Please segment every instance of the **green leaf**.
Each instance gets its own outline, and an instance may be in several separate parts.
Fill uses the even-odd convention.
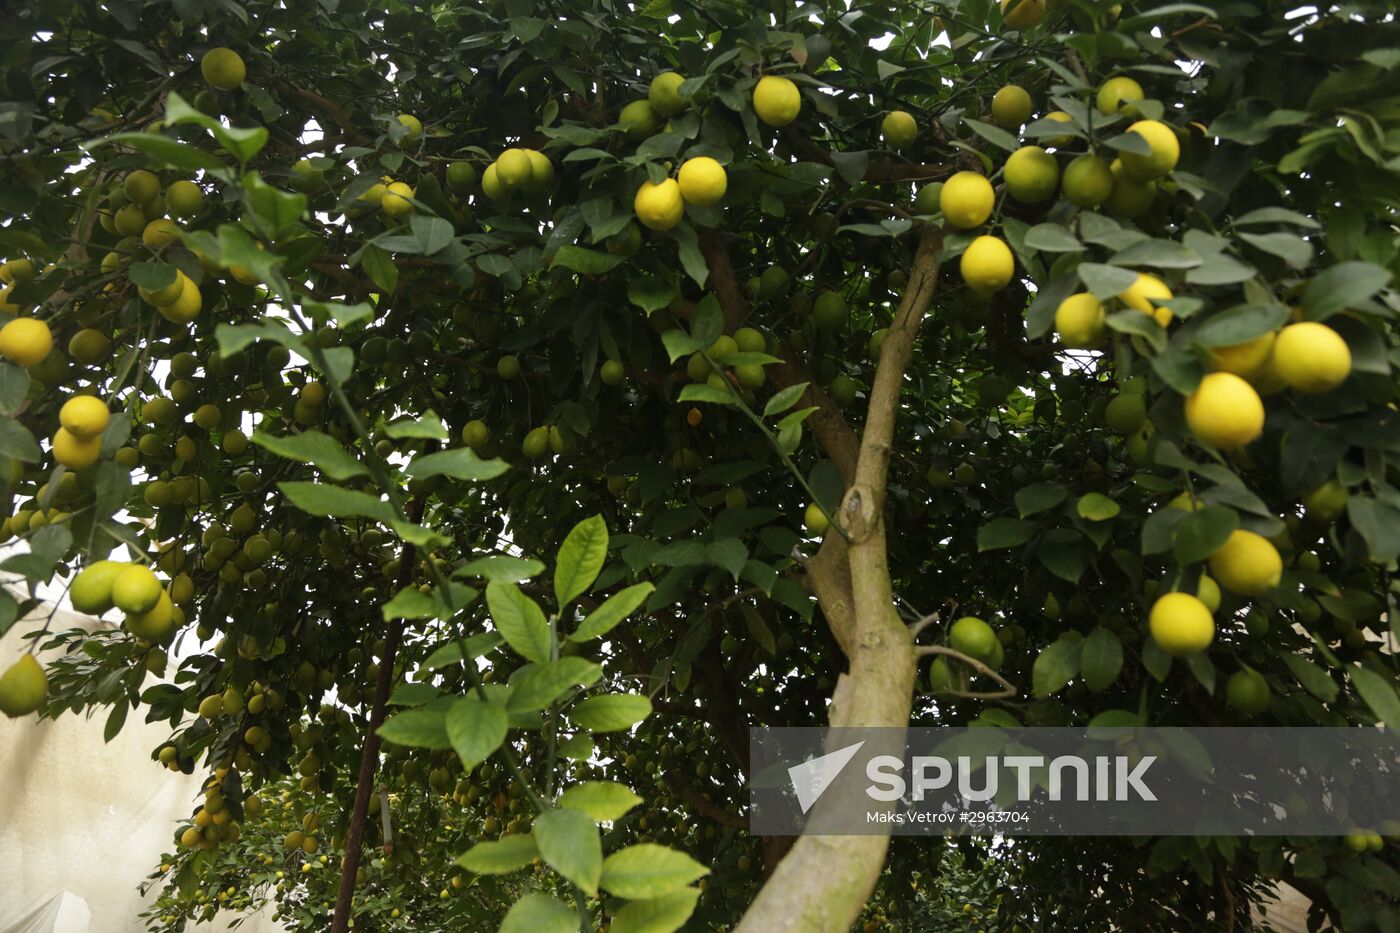
[[[520,669],[511,676],[509,684],[512,689],[507,702],[508,713],[527,712],[544,708],[573,687],[586,687],[597,681],[603,672],[598,664],[576,657],[565,657],[554,661],[530,665]]]
[[[1114,682],[1122,668],[1123,660],[1123,649],[1120,641],[1114,633],[1102,627],[1094,629],[1083,642],[1081,658],[1081,669],[1085,684],[1090,691],[1097,692],[1104,690]]]
[[[1284,663],[1302,686],[1315,697],[1325,703],[1331,703],[1336,700],[1339,688],[1325,670],[1300,655],[1286,651],[1279,654]]]
[[[1233,509],[1217,505],[1209,505],[1189,514],[1176,525],[1172,548],[1176,560],[1182,564],[1195,563],[1206,559],[1222,546],[1239,524],[1238,516]]]
[[[551,809],[539,814],[533,823],[533,831],[541,858],[563,877],[576,884],[590,896],[596,895],[603,866],[601,840],[598,828],[590,815],[573,809]]]
[[[1309,281],[1301,296],[1301,303],[1309,320],[1323,320],[1338,312],[1352,307],[1368,299],[1386,285],[1391,280],[1391,272],[1370,262],[1358,261],[1348,261],[1330,267]]]
[[[1032,227],[1026,233],[1024,242],[1027,247],[1044,252],[1081,252],[1086,248],[1073,234],[1070,230],[1058,224],[1046,222]]]
[[[634,900],[624,905],[614,914],[609,933],[673,933],[684,925],[693,912],[700,894],[698,889],[686,887],[657,898]]]
[[[1086,288],[1101,300],[1117,296],[1136,282],[1137,273],[1117,266],[1094,263],[1081,263],[1076,270]]]
[[[608,540],[608,530],[602,515],[596,515],[579,522],[567,535],[558,552],[554,580],[554,591],[561,609],[577,597],[587,591],[596,579],[606,559]]]
[[[1184,245],[1173,241],[1154,239],[1145,239],[1132,244],[1114,254],[1109,263],[1116,266],[1143,266],[1162,269],[1186,269],[1201,265],[1202,259],[1197,253]]]
[[[515,903],[508,912],[498,933],[578,933],[578,915],[569,907],[555,898],[540,894],[527,894]]]
[[[733,392],[711,386],[706,383],[690,383],[683,386],[678,396],[678,400],[683,402],[690,401],[713,404],[728,405],[736,405],[738,400]]]
[[[225,126],[217,120],[191,106],[177,93],[171,92],[166,102],[165,124],[174,125],[193,123],[210,130],[221,145],[242,163],[250,162],[265,145],[269,137],[269,131],[263,127],[233,128]]]
[[[523,593],[514,582],[491,580],[486,589],[486,600],[493,623],[509,646],[527,660],[538,662],[546,661],[551,657],[552,641],[544,612],[535,601]]]
[[[1351,679],[1357,691],[1377,718],[1378,722],[1392,729],[1400,725],[1400,696],[1390,681],[1384,676],[1368,668],[1358,665],[1350,668]]]
[[[1258,234],[1245,232],[1238,232],[1239,238],[1253,247],[1281,258],[1292,269],[1303,269],[1311,263],[1314,251],[1311,243],[1292,233],[1276,232]]]
[[[656,588],[650,583],[640,583],[628,587],[616,593],[585,617],[575,632],[568,636],[569,641],[580,643],[604,635],[639,607]]]
[[[387,621],[395,619],[408,619],[412,620],[438,617],[443,609],[442,605],[430,595],[423,593],[415,586],[411,585],[402,589],[381,608],[383,618]]]
[[[1365,541],[1370,559],[1376,563],[1385,564],[1400,557],[1400,509],[1380,500],[1354,494],[1347,502],[1347,515],[1353,526]]]
[[[769,417],[782,413],[795,405],[806,391],[810,383],[804,382],[784,388],[776,393],[769,399],[764,408],[763,415]]]
[[[447,733],[445,713],[442,709],[411,709],[396,714],[385,720],[377,732],[385,740],[401,746],[435,749],[451,749],[451,743]]]
[[[642,802],[642,798],[620,783],[609,781],[584,781],[569,787],[564,791],[559,800],[559,807],[584,812],[597,822],[609,822],[617,820]]]
[[[1316,220],[1300,213],[1280,207],[1262,207],[1248,212],[1233,221],[1236,227],[1260,224],[1281,224],[1302,227],[1310,229],[1318,229],[1322,227]]]
[[[583,248],[573,245],[564,245],[555,253],[554,264],[588,275],[600,275],[609,271],[624,261],[625,257],[605,252]]]
[[[445,440],[449,435],[447,428],[435,412],[429,409],[420,418],[406,418],[394,421],[384,427],[384,432],[388,437],[396,439],[412,438],[438,440]]]
[[[398,279],[398,269],[389,252],[372,243],[367,243],[359,254],[359,264],[371,281],[384,293],[391,294],[396,290]]]
[[[149,291],[157,291],[174,283],[176,279],[178,269],[174,266],[164,262],[142,261],[132,262],[127,271],[128,277],[132,283]]]
[[[42,452],[29,430],[12,418],[0,417],[0,455],[25,462],[36,463],[42,459]]]
[[[680,293],[675,283],[668,279],[655,276],[646,276],[629,280],[627,288],[628,299],[649,314],[670,304]]]
[[[431,671],[464,662],[463,649],[467,660],[472,660],[485,654],[502,644],[503,640],[497,632],[486,632],[467,637],[464,644],[454,640],[438,646],[424,661],[423,666]]]
[[[497,875],[512,872],[531,864],[539,854],[533,835],[528,833],[517,833],[503,836],[499,840],[481,842],[456,858],[455,864],[476,874]]]
[[[283,481],[278,486],[295,507],[314,515],[333,517],[367,517],[388,525],[396,517],[392,508],[386,501],[362,492],[319,483],[299,481]]]
[[[634,694],[615,694],[590,697],[577,704],[569,710],[569,718],[579,726],[592,732],[615,732],[628,730],[651,713],[652,705],[647,697]]]
[[[282,436],[271,435],[255,429],[251,441],[277,456],[303,463],[310,463],[322,471],[329,479],[340,482],[368,475],[368,469],[343,448],[335,439],[317,429],[307,429],[297,434]]]
[[[980,528],[977,535],[978,552],[1018,546],[1030,540],[1036,532],[1037,526],[1032,523],[1009,517],[1000,517],[993,520]]]
[[[639,843],[622,849],[610,855],[603,864],[601,884],[612,895],[630,899],[643,899],[660,897],[684,887],[709,873],[709,869],[686,854],[655,843]]]
[[[532,578],[545,570],[545,565],[537,560],[506,555],[489,555],[471,561],[459,568],[453,573],[453,577],[481,577],[491,581],[497,580],[513,583]]]
[[[1065,486],[1055,483],[1036,483],[1023,487],[1015,493],[1014,501],[1021,519],[1044,511],[1058,505],[1068,497],[1069,490]]]
[[[1032,680],[1034,694],[1041,698],[1049,696],[1064,688],[1080,671],[1083,640],[1060,638],[1043,649],[1037,657],[1033,665]]]
[[[118,145],[130,147],[169,167],[190,170],[202,170],[223,173],[228,167],[217,158],[195,147],[177,141],[163,135],[144,132],[117,133],[92,142],[83,144],[83,148],[91,150],[108,145]]]
[[[252,215],[253,226],[266,239],[276,239],[299,222],[307,208],[307,198],[304,194],[283,192],[263,182],[259,174],[251,171],[243,176],[243,190],[245,206]]]
[[[1289,309],[1282,305],[1261,305],[1247,304],[1233,307],[1214,314],[1202,322],[1195,334],[1195,342],[1204,347],[1233,346],[1244,343],[1282,326],[1289,317]]]
[[[1076,508],[1077,513],[1086,520],[1096,522],[1111,519],[1120,513],[1121,507],[1109,497],[1099,493],[1089,493],[1079,499]]]
[[[405,469],[406,474],[421,479],[436,476],[445,476],[464,481],[486,481],[499,477],[509,469],[509,465],[500,459],[482,460],[469,448],[456,448],[417,456]]]
[[[446,712],[446,732],[453,748],[460,758],[464,771],[470,771],[484,761],[502,745],[507,735],[507,713],[504,707],[472,697],[459,697]]]
[[[410,228],[418,241],[423,255],[431,255],[448,246],[455,238],[455,232],[451,223],[444,219],[423,214],[414,214],[410,219]]]
[[[1008,152],[1015,152],[1020,146],[1019,141],[1010,133],[996,126],[969,118],[964,117],[963,122],[978,135],[994,145]]]

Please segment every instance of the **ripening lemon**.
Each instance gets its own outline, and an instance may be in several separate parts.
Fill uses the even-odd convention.
[[[41,666],[31,654],[25,653],[0,676],[0,711],[13,719],[34,712],[42,705],[47,693],[47,678]]]
[[[1029,204],[1040,203],[1054,196],[1059,180],[1059,169],[1055,158],[1039,146],[1025,146],[1016,150],[1006,161],[1003,172],[1007,193],[1018,201]]]
[[[164,590],[155,574],[145,565],[128,563],[124,565],[114,577],[112,588],[113,604],[124,612],[133,614],[147,612],[156,605]]]
[[[82,470],[96,462],[100,457],[102,442],[100,437],[82,438],[76,436],[63,427],[55,433],[51,443],[55,461],[72,470]]]
[[[1046,0],[1001,0],[1000,7],[1003,17],[1004,24],[1011,29],[1020,30],[1028,29],[1040,22],[1046,11]]]
[[[760,120],[769,126],[780,127],[785,126],[793,122],[799,114],[801,106],[801,97],[799,89],[791,80],[780,76],[768,75],[760,79],[755,86],[752,98],[754,109]]]
[[[651,136],[660,129],[661,119],[649,101],[645,99],[639,99],[631,102],[624,106],[619,115],[618,121],[629,136],[640,139]]]
[[[1140,181],[1150,181],[1160,178],[1174,169],[1180,157],[1180,144],[1174,131],[1164,123],[1154,120],[1141,120],[1129,125],[1127,132],[1136,134],[1146,141],[1151,149],[1151,155],[1146,155],[1122,150],[1119,156],[1126,171],[1130,176]]]
[[[518,148],[509,148],[501,153],[495,163],[497,180],[508,189],[520,188],[528,184],[533,172],[533,166],[529,157],[525,150]]]
[[[180,218],[188,218],[197,214],[203,206],[203,193],[201,188],[193,182],[186,180],[179,180],[169,186],[166,193],[166,204],[172,216]]]
[[[202,296],[198,286],[181,272],[182,287],[179,296],[175,301],[163,306],[157,306],[158,312],[165,318],[174,323],[189,323],[197,318],[202,308]]]
[[[1144,99],[1145,95],[1143,88],[1136,80],[1126,76],[1117,76],[1107,80],[1101,87],[1096,98],[1096,109],[1103,114],[1114,114],[1121,110],[1132,112],[1132,103]]]
[[[1067,200],[1079,207],[1092,208],[1104,203],[1112,193],[1114,180],[1109,164],[1102,159],[1090,154],[1083,154],[1072,160],[1064,170],[1062,178],[1062,190]]]
[[[132,203],[139,205],[143,207],[153,201],[159,193],[160,185],[158,177],[151,172],[143,169],[137,169],[127,174],[123,180],[122,191]]]
[[[1210,611],[1204,603],[1196,597],[1186,593],[1172,592],[1159,597],[1151,608],[1149,616],[1149,627],[1152,638],[1162,652],[1172,657],[1182,657],[1198,653],[1206,649],[1213,640],[1215,628]]]
[[[380,203],[380,210],[389,217],[396,218],[404,216],[411,212],[413,207],[411,200],[414,196],[414,188],[403,182],[393,182],[387,186]]]
[[[1102,304],[1093,294],[1085,292],[1069,296],[1060,303],[1055,314],[1055,327],[1064,346],[1073,349],[1094,349],[1101,345],[1106,331],[1105,314]]]
[[[531,175],[524,188],[529,192],[536,193],[548,190],[553,185],[555,178],[555,172],[551,161],[540,150],[526,149],[526,154],[531,164]]]
[[[469,192],[477,180],[477,171],[474,165],[470,162],[458,160],[448,164],[445,174],[445,179],[452,190],[459,192]]]
[[[1073,143],[1074,139],[1074,135],[1066,135],[1048,139],[1045,144],[1057,149],[1063,148]],[[1073,119],[1066,111],[1056,110],[1050,112],[1045,115],[1045,119],[1053,120],[1057,122],[1069,124],[1073,122]]]
[[[1149,274],[1139,273],[1134,283],[1118,295],[1119,299],[1130,308],[1152,316],[1163,326],[1169,324],[1173,317],[1171,309],[1162,307],[1155,307],[1154,302],[1169,301],[1174,297],[1169,287],[1157,277]]]
[[[1212,614],[1219,609],[1222,596],[1219,586],[1210,576],[1203,574],[1199,578],[1196,595],[1205,605]]]
[[[947,222],[960,229],[972,229],[984,223],[991,214],[996,199],[992,184],[982,175],[969,171],[960,171],[951,176],[944,184],[939,193],[939,206]]]
[[[547,455],[549,448],[549,427],[536,427],[527,433],[522,442],[521,450],[525,457],[532,459],[542,458]]]
[[[686,79],[679,73],[668,71],[657,75],[649,85],[648,101],[655,112],[662,117],[667,118],[677,115],[685,110],[689,105],[689,100],[680,94],[679,89]]]
[[[979,617],[965,616],[955,621],[949,629],[949,645],[955,650],[980,660],[986,660],[995,653],[998,642],[996,631],[985,621]]]
[[[965,283],[981,292],[995,291],[1008,285],[1014,273],[1014,259],[1010,249],[1002,240],[994,236],[984,235],[978,237],[967,247],[960,260],[960,270]]]
[[[1252,382],[1259,376],[1268,365],[1277,333],[1270,331],[1244,343],[1221,347],[1208,347],[1206,353],[1209,364],[1213,370],[1233,373]]]
[[[1017,85],[1007,85],[1000,88],[994,95],[991,106],[991,112],[994,123],[1003,128],[1014,129],[1019,127],[1029,120],[1032,112],[1032,103],[1029,93],[1023,88]]]
[[[882,135],[890,147],[897,150],[902,149],[910,145],[918,138],[918,128],[914,117],[906,111],[895,110],[887,114],[882,122]]]
[[[823,536],[830,526],[830,521],[829,517],[816,502],[807,505],[804,515],[805,526],[812,535],[818,537]]]
[[[10,361],[27,368],[37,365],[48,356],[53,347],[52,333],[46,323],[34,318],[15,318],[0,328],[0,354]]]
[[[1246,715],[1252,716],[1267,711],[1270,701],[1270,690],[1266,680],[1260,673],[1251,668],[1246,667],[1232,675],[1227,684],[1227,703],[1233,708]]]
[[[1349,494],[1348,488],[1334,477],[1304,495],[1302,501],[1307,513],[1308,518],[1323,524],[1329,524],[1337,518],[1346,510]]]
[[[1305,393],[1320,393],[1330,391],[1346,380],[1352,369],[1352,359],[1347,343],[1335,330],[1320,322],[1299,322],[1284,327],[1274,342],[1272,358],[1273,369],[1285,384],[1297,391]]]
[[[1124,169],[1121,159],[1114,159],[1110,166],[1110,170],[1113,176],[1113,186],[1109,196],[1103,205],[1104,210],[1114,217],[1133,219],[1141,216],[1152,206],[1157,194],[1157,188],[1154,182],[1145,182],[1132,178]]]
[[[695,205],[704,206],[716,204],[723,198],[727,189],[727,176],[724,168],[713,158],[703,156],[685,160],[680,167],[677,178],[680,194],[686,203]]]
[[[188,279],[184,272],[177,269],[174,280],[168,285],[153,291],[138,287],[138,293],[142,299],[154,306],[159,307],[170,304],[178,299]]]
[[[634,209],[639,220],[650,229],[660,231],[668,230],[680,222],[684,213],[684,202],[680,187],[676,180],[667,178],[658,185],[646,180],[639,189],[634,200]]]
[[[158,218],[146,224],[141,235],[142,243],[150,249],[161,249],[176,241],[179,237],[180,227],[171,220],[164,218]]]
[[[490,163],[482,173],[481,182],[482,191],[491,201],[500,201],[509,196],[509,191],[498,176],[496,163]]]
[[[1260,535],[1246,530],[1238,529],[1231,533],[1226,542],[1209,557],[1208,562],[1212,574],[1223,587],[1239,595],[1256,596],[1266,594],[1278,586],[1282,571],[1282,558],[1272,542]]]
[[[1265,418],[1264,406],[1256,390],[1247,381],[1232,373],[1218,372],[1206,375],[1185,403],[1186,420],[1193,434],[1204,443],[1223,450],[1232,450],[1244,446],[1259,436],[1262,430]]]
[[[116,575],[126,565],[112,560],[99,560],[87,566],[75,576],[69,591],[69,597],[75,610],[84,614],[99,615],[112,607],[112,588]]]
[[[128,614],[124,621],[124,627],[139,638],[149,641],[158,641],[163,639],[169,631],[174,618],[174,604],[167,592],[162,588],[155,605],[145,612]]]
[[[206,82],[219,90],[232,90],[238,87],[244,82],[246,75],[246,66],[239,53],[227,48],[219,47],[207,51],[201,59],[201,72]]]
[[[85,395],[77,395],[65,402],[60,411],[60,422],[62,427],[78,438],[85,439],[100,436],[105,429],[111,417],[106,404],[96,397]]]
[[[418,139],[422,135],[423,129],[421,121],[415,116],[408,114],[399,114],[396,120],[408,130],[403,139],[404,142],[412,142]]]

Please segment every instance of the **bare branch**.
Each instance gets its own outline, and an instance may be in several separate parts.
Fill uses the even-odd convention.
[[[1004,699],[1016,696],[1018,692],[1016,687],[991,668],[981,661],[954,649],[944,646],[920,646],[915,649],[915,653],[918,657],[935,656],[945,656],[960,661],[983,675],[991,678],[1003,686],[1001,690],[991,692],[935,691],[939,694],[963,698],[986,699]]]

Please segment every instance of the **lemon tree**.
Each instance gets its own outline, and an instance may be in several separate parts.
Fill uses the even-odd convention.
[[[175,930],[267,903],[294,929],[885,929],[1186,928],[1243,925],[1271,881],[1286,880],[1346,929],[1394,926],[1392,826],[1360,827],[1345,839],[1034,839],[930,847],[921,840],[757,838],[747,833],[748,727],[826,724],[1393,724],[1398,720],[1391,578],[1400,549],[1395,417],[1399,55],[1384,3],[1325,10],[1178,3],[652,4],[614,10],[589,1],[176,3],[159,14],[123,3],[31,5],[0,23],[7,80],[0,116],[0,454],[6,570],[25,582],[0,594],[0,631],[16,627],[23,647],[0,661],[0,711],[17,716],[101,713],[109,739],[135,717],[170,729],[151,766],[200,776],[203,789],[153,874],[152,929]],[[54,630],[45,605],[62,597],[115,623],[92,632]]]

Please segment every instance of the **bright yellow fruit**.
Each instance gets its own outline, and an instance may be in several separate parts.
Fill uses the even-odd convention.
[[[42,704],[47,693],[47,678],[41,666],[31,654],[25,653],[0,676],[0,711],[13,719],[36,711]]]
[[[65,428],[60,428],[55,434],[52,440],[52,449],[55,461],[72,470],[82,470],[99,460],[102,445],[100,436],[87,438],[82,438],[74,435]]]
[[[492,201],[499,201],[509,196],[509,190],[499,178],[496,163],[492,163],[483,171],[481,180],[483,193]]]
[[[1139,273],[1133,284],[1117,296],[1128,307],[1154,317],[1162,326],[1166,326],[1174,318],[1170,308],[1154,307],[1154,302],[1169,301],[1174,297],[1169,287],[1154,275]]]
[[[1101,345],[1106,330],[1104,309],[1101,302],[1091,293],[1079,293],[1064,299],[1057,308],[1055,316],[1055,327],[1064,346],[1073,349],[1094,349]]]
[[[203,193],[201,188],[193,182],[186,180],[179,180],[169,186],[166,193],[166,204],[172,215],[181,218],[191,217],[199,212],[203,204]]]
[[[673,179],[667,178],[657,185],[647,180],[638,190],[634,200],[634,209],[639,220],[650,229],[660,231],[668,230],[680,222],[684,213],[684,202],[679,184]]]
[[[147,223],[143,229],[141,237],[143,244],[152,249],[161,249],[179,239],[180,227],[170,219],[158,218]]]
[[[890,147],[897,150],[902,149],[910,145],[918,138],[918,127],[914,117],[909,112],[896,110],[887,114],[882,122],[882,135]]]
[[[1137,134],[1147,142],[1151,149],[1151,155],[1143,155],[1123,150],[1119,156],[1126,172],[1132,177],[1140,181],[1150,181],[1162,177],[1174,169],[1180,157],[1180,144],[1174,131],[1164,123],[1154,120],[1140,120],[1129,126],[1127,132]]]
[[[518,148],[510,148],[501,153],[495,164],[497,180],[508,189],[524,187],[530,182],[533,172],[533,166],[525,150]]]
[[[206,82],[219,90],[233,90],[242,84],[246,76],[246,66],[240,55],[231,49],[220,47],[207,51],[201,60],[201,72]]]
[[[683,112],[689,105],[688,99],[681,96],[679,89],[686,79],[678,73],[668,71],[657,75],[649,85],[648,100],[653,110],[662,117],[668,118]]]
[[[804,515],[804,521],[807,529],[814,536],[820,537],[829,529],[830,519],[817,503],[808,503]]]
[[[1020,30],[1028,29],[1040,22],[1046,11],[1046,0],[1001,0],[1000,7],[1003,17],[1004,24],[1011,29]]]
[[[134,635],[148,641],[158,641],[163,639],[169,631],[174,618],[174,604],[167,592],[162,588],[155,605],[145,612],[128,614],[123,625]]]
[[[180,271],[182,287],[178,298],[169,304],[157,307],[158,312],[166,319],[175,323],[188,323],[197,318],[202,308],[202,295],[197,285]]]
[[[60,423],[68,432],[81,439],[96,437],[102,434],[110,420],[110,413],[106,404],[96,397],[85,395],[77,395],[65,402],[60,411]]]
[[[1017,85],[1006,85],[999,89],[994,96],[991,105],[991,112],[994,124],[1007,129],[1018,128],[1028,121],[1032,112],[1032,103],[1029,93],[1023,88]]]
[[[984,223],[991,214],[995,200],[995,194],[991,184],[983,175],[969,171],[960,171],[949,178],[944,184],[939,194],[939,207],[949,224],[961,229],[972,229]]]
[[[1207,357],[1212,370],[1232,373],[1253,382],[1260,376],[1268,365],[1277,333],[1270,331],[1242,344],[1220,347],[1207,348]]]
[[[408,129],[403,139],[404,142],[412,142],[418,139],[422,135],[423,129],[421,121],[415,116],[408,114],[401,114],[397,116],[398,122]]]
[[[995,291],[1008,285],[1014,273],[1014,259],[1010,249],[1002,240],[994,236],[982,235],[973,240],[962,255],[960,262],[960,271],[965,282],[974,289],[983,292]]]
[[[125,564],[109,560],[99,560],[87,566],[75,576],[69,591],[69,597],[75,610],[84,614],[99,615],[112,607],[112,585],[117,574]]]
[[[6,284],[33,279],[37,273],[34,262],[29,259],[14,259],[0,263],[0,280]]]
[[[158,177],[151,172],[143,169],[131,171],[124,179],[122,189],[130,201],[135,204],[143,207],[151,202],[159,194],[160,186]]]
[[[21,366],[32,367],[44,360],[52,350],[53,344],[52,334],[46,323],[34,318],[15,318],[0,328],[0,355]]]
[[[680,167],[677,179],[681,195],[686,203],[702,206],[716,204],[723,198],[727,189],[727,176],[724,168],[715,159],[702,156],[686,160]]]
[[[753,93],[753,103],[756,114],[765,124],[776,127],[786,126],[794,121],[800,112],[801,104],[800,91],[792,81],[784,77],[769,75],[760,79],[755,86]]]
[[[1024,146],[1014,152],[1006,161],[1003,174],[1007,193],[1018,201],[1029,204],[1040,203],[1054,196],[1059,180],[1059,169],[1055,158],[1040,146]]]
[[[380,202],[380,209],[387,216],[397,218],[409,214],[413,208],[411,200],[414,196],[414,189],[406,183],[400,182],[393,182],[387,186],[384,194]]]
[[[1109,163],[1091,154],[1083,154],[1072,160],[1064,170],[1062,180],[1062,190],[1067,200],[1080,207],[1093,208],[1105,202],[1112,193],[1114,180]]]
[[[179,297],[188,279],[184,272],[177,269],[175,279],[169,285],[153,291],[138,287],[138,292],[143,300],[156,307],[166,306],[176,301]]]
[[[1185,407],[1186,420],[1193,434],[1204,443],[1223,450],[1233,450],[1248,444],[1262,433],[1265,416],[1264,406],[1256,390],[1247,381],[1232,373],[1219,372],[1206,375],[1197,388],[1186,400]]]
[[[1253,532],[1237,529],[1231,533],[1226,542],[1210,556],[1208,561],[1211,572],[1222,586],[1238,595],[1255,596],[1266,594],[1278,586],[1282,571],[1282,559],[1274,545],[1266,538]]]
[[[113,602],[116,607],[129,614],[137,614],[147,612],[156,606],[164,590],[154,572],[144,565],[138,564],[125,564],[114,577],[112,591]]]
[[[1096,109],[1103,114],[1112,114],[1123,110],[1132,111],[1132,103],[1144,99],[1145,95],[1143,88],[1136,80],[1126,76],[1117,76],[1107,80],[1101,87],[1096,98]]]
[[[1149,628],[1154,641],[1162,652],[1172,657],[1181,657],[1198,653],[1206,649],[1213,640],[1215,629],[1211,612],[1201,600],[1190,594],[1175,592],[1165,594],[1156,600],[1149,613]]]
[[[1320,322],[1301,322],[1287,325],[1278,335],[1273,347],[1272,362],[1273,369],[1285,384],[1297,391],[1305,393],[1318,393],[1330,391],[1346,380],[1352,369],[1352,358],[1346,342],[1335,330]]]
[[[531,164],[531,175],[525,186],[526,190],[535,193],[545,191],[553,185],[555,176],[554,168],[547,156],[537,150],[527,149],[526,154]]]

